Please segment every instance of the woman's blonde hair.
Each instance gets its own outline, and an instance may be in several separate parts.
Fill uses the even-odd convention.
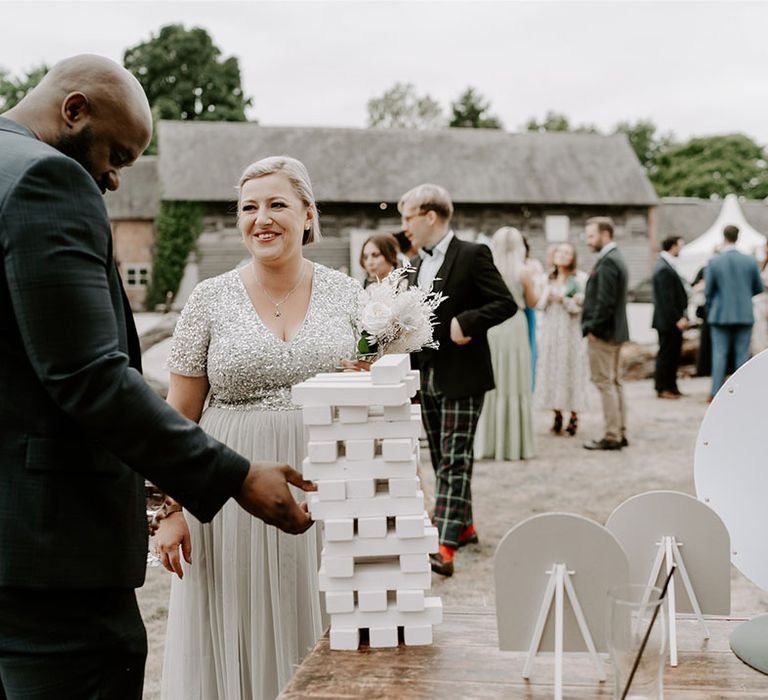
[[[319,240],[321,236],[319,222],[319,217],[310,179],[307,169],[302,162],[287,155],[266,157],[247,166],[240,178],[238,185],[238,199],[242,194],[242,189],[245,183],[251,180],[268,175],[279,173],[287,177],[297,195],[303,203],[312,213],[310,230],[304,232],[303,245]]]
[[[495,232],[491,239],[491,247],[494,263],[504,279],[508,283],[520,284],[525,263],[526,251],[524,240],[518,229],[511,227],[502,227]]]

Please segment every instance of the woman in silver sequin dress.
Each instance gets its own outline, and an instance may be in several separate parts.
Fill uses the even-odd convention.
[[[172,374],[168,401],[211,434],[251,460],[286,462],[300,470],[306,449],[301,413],[291,402],[290,387],[321,371],[333,371],[342,359],[354,356],[355,338],[352,322],[360,286],[348,276],[304,259],[301,248],[318,234],[317,212],[305,167],[293,158],[267,158],[248,167],[240,182],[238,222],[253,263],[198,284],[178,321],[168,364]],[[157,538],[164,551],[176,550],[166,561],[179,574],[172,582],[161,697],[176,700],[246,700],[275,697],[322,632],[317,579],[317,528],[295,538],[250,517],[232,501],[207,525],[188,514],[174,514],[162,522]],[[177,551],[191,540],[191,563],[182,565]]]

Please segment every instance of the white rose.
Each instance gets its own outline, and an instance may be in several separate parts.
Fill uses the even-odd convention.
[[[361,324],[363,329],[372,336],[376,337],[386,329],[392,318],[392,311],[387,305],[381,302],[371,302],[364,307],[361,314]]]

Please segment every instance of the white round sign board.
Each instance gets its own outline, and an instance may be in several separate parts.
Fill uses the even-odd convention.
[[[695,483],[698,497],[716,511],[726,525],[731,537],[731,561],[743,574],[764,590],[768,590],[768,351],[764,351],[745,364],[724,384],[707,411],[697,437],[694,461]]]

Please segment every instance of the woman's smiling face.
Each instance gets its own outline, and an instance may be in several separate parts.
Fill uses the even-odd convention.
[[[239,206],[239,223],[244,243],[255,260],[272,261],[291,256],[300,251],[305,231],[311,225],[311,213],[296,193],[289,179],[281,173],[274,173],[249,180],[242,185]]]

